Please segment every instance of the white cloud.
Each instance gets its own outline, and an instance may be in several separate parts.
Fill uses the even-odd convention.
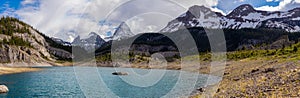
[[[241,2],[245,2],[245,0],[238,0]]]
[[[21,3],[22,5],[33,4],[38,0],[23,0]]]
[[[217,8],[211,8],[212,11],[222,13],[220,14],[226,15],[226,13],[225,13],[221,10]]]
[[[109,24],[99,25],[99,21],[105,20],[108,14],[112,14],[111,15],[112,19],[116,19],[122,21],[127,17],[131,18],[129,20],[125,20],[135,33],[144,32],[158,31],[161,29],[171,20],[183,13],[191,6],[196,5],[204,5],[209,7],[218,5],[218,0],[172,0],[172,2],[165,0],[132,0],[133,4],[126,2],[130,0],[25,0],[20,3],[23,5],[21,9],[15,10],[11,9],[7,10],[6,14],[15,14],[23,20],[47,35],[53,37],[64,39],[62,40],[72,41],[72,39],[78,35],[84,36],[91,32],[98,32],[102,37],[106,36],[107,31],[111,31],[115,28],[111,26],[116,26],[119,24]],[[145,14],[142,12],[160,12],[155,14]],[[116,8],[123,4],[127,4],[127,6],[122,6],[119,8]],[[112,9],[118,9],[112,13]],[[215,8],[214,10],[221,11]],[[139,15],[137,16],[131,16],[133,15]],[[35,5],[37,2],[38,6]]]
[[[74,36],[75,35],[82,35],[82,36],[86,35],[90,32],[97,31],[99,27],[98,28],[98,23],[99,19],[104,19],[106,14],[109,13],[110,9],[111,9],[119,3],[122,1],[118,0],[104,0],[106,1],[99,0],[95,1],[87,0],[41,0],[39,3],[41,4],[37,7],[33,6],[27,6],[21,9],[16,11],[16,12],[21,18],[21,19],[37,28],[38,29],[42,32],[49,36],[61,38],[65,40],[71,41]],[[68,34],[70,35],[65,35]]]
[[[273,11],[284,11],[289,10],[293,8],[298,7],[300,6],[300,0],[284,0],[280,2],[278,6],[264,6],[256,8],[258,10]]]
[[[208,7],[215,6],[218,4],[218,0],[170,0],[186,8],[188,8],[194,5],[203,5]]]
[[[99,25],[99,21],[105,20],[108,14],[111,14],[112,20],[119,20],[115,22],[125,21],[127,23],[134,33],[147,32],[158,31],[161,29],[171,20],[185,12],[188,8],[194,5],[203,5],[208,7],[217,6],[220,1],[218,0],[170,0],[170,2],[167,0],[133,0],[128,3],[129,0],[24,0],[20,3],[23,5],[21,9],[16,10],[9,8],[9,5],[4,6],[6,11],[0,15],[18,16],[24,21],[28,23],[47,35],[53,37],[57,37],[66,40],[70,41],[78,35],[82,36],[86,35],[90,32],[98,32],[103,37],[105,37],[108,31],[113,31],[118,24],[109,24]],[[259,10],[275,11],[279,11],[286,10],[300,6],[300,0],[281,0],[278,6],[264,6],[255,8]],[[217,8],[210,8],[214,11],[220,12],[223,14],[225,13]],[[245,2],[245,0],[235,0],[232,2]],[[266,0],[269,2],[277,2],[280,0]],[[111,13],[113,9],[117,10]],[[148,12],[159,12],[157,13],[150,13]],[[38,6],[34,5],[38,3]],[[146,14],[142,12],[147,12]]]
[[[239,3],[247,1],[245,0],[237,0],[233,1],[233,3]]]
[[[145,14],[139,15],[132,18],[126,21],[126,22],[131,29],[131,31],[135,34],[141,33],[144,32],[155,32],[159,31],[164,27],[165,27],[168,22],[171,22],[169,21],[175,18],[173,17],[171,17],[164,14],[158,13],[147,13]]]
[[[279,0],[265,0],[268,2],[277,2],[281,0]]]

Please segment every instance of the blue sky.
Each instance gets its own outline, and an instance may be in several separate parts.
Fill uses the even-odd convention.
[[[281,0],[276,1],[276,0],[271,2],[267,2],[267,0],[234,0],[236,1],[232,0],[219,0],[217,7],[216,5],[215,7],[225,12],[228,12],[232,10],[240,5],[245,4],[250,4],[255,7],[270,6],[274,6],[272,7],[279,6],[280,1],[283,1]]]
[[[21,0],[0,0],[0,3],[1,7],[0,11],[2,14],[4,10],[5,11],[7,7],[9,7],[15,9],[19,9],[21,7],[20,3],[21,5]]]
[[[4,13],[4,15],[10,14],[8,15],[18,18],[20,18],[13,12],[18,10],[24,8],[28,6],[34,6],[38,7],[39,5],[39,3],[37,2],[31,4],[27,4],[34,1],[39,1],[37,0],[27,0],[27,3],[26,1],[25,3],[26,0],[0,0],[0,6],[1,4],[0,11],[0,15]],[[14,15],[11,15],[12,14]]]
[[[82,34],[81,33],[97,32],[102,37],[108,36],[108,32],[113,32],[118,25],[119,24],[109,24],[99,25],[99,21],[106,20],[108,14],[113,10],[117,8],[120,5],[132,4],[131,5],[123,6],[123,8],[113,13],[120,16],[136,14],[137,10],[141,11],[154,10],[158,8],[159,12],[162,10],[172,14],[169,18],[164,16],[160,16],[157,14],[153,14],[149,16],[136,17],[126,22],[130,27],[136,27],[131,31],[142,32],[160,31],[168,22],[182,14],[190,7],[194,5],[202,5],[213,8],[211,10],[222,12],[223,14],[227,14],[235,8],[243,4],[250,4],[259,10],[274,11],[284,11],[292,9],[296,7],[300,7],[300,0],[171,0],[171,3],[164,0],[95,0],[0,0],[0,16],[10,16],[18,18],[36,28],[40,31],[51,37],[56,37],[64,40],[71,41],[77,36]],[[181,5],[181,8],[176,5],[172,4],[174,2]],[[146,17],[152,20],[151,21],[147,21]],[[151,19],[152,16],[156,17],[155,19]],[[85,17],[80,17],[83,13]],[[80,26],[76,25],[80,22]],[[146,30],[142,28],[147,28]]]
[[[0,4],[2,5],[7,4],[11,5],[11,7],[18,8],[21,2],[21,0],[0,0]]]

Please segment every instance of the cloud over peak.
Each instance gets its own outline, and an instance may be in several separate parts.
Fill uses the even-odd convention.
[[[5,10],[1,15],[17,17],[33,26],[42,32],[49,36],[54,37],[60,38],[67,41],[71,41],[78,35],[82,36],[87,35],[91,32],[96,32],[102,37],[106,37],[108,32],[114,32],[115,27],[119,25],[118,22],[124,21],[127,23],[134,33],[147,32],[151,32],[158,31],[167,25],[168,21],[182,14],[190,7],[194,5],[203,5],[209,7],[214,11],[223,13],[224,14],[229,12],[239,5],[244,3],[251,2],[248,0],[235,0],[236,4],[232,6],[233,0],[22,0],[20,3],[20,8],[16,9],[10,8],[10,6],[6,4]],[[294,8],[300,6],[300,0],[267,0],[264,2],[281,2],[276,6],[272,6],[268,5],[262,6],[254,6],[260,10],[275,11],[286,10]],[[120,20],[122,21],[106,21],[108,15],[111,15],[112,19]],[[108,22],[106,23],[100,23],[103,22]],[[141,13],[146,12],[148,13]]]

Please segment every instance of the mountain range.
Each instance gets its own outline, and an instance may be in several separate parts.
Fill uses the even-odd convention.
[[[254,9],[250,4],[245,4],[238,7],[231,12],[227,15],[224,15],[218,12],[214,12],[209,8],[204,6],[200,6],[196,5],[189,8],[187,12],[181,15],[175,19],[168,23],[168,25],[159,32],[174,32],[183,29],[199,27],[214,29],[233,29],[237,30],[246,28],[255,29],[271,28],[273,29],[284,30],[288,32],[300,32],[300,8],[297,8],[284,12],[277,11],[275,12],[262,11]],[[106,41],[100,40],[99,35],[98,36],[98,40],[95,42],[88,42],[89,38],[79,41],[78,37],[74,40],[73,45],[78,45],[85,48],[87,51],[90,47],[89,43],[94,43],[96,49],[101,47],[104,43],[113,40],[118,40],[127,39],[134,36],[127,24],[123,21],[116,29],[111,37],[102,38]],[[59,42],[63,44],[68,45],[68,43],[64,42]],[[97,35],[96,33],[93,34]]]
[[[133,36],[135,36],[134,35],[127,24],[124,22],[122,22],[116,29],[112,36],[104,38],[101,38],[97,33],[93,32],[91,32],[87,38],[80,39],[82,38],[79,36],[74,39],[72,43],[69,43],[56,38],[54,38],[52,39],[59,43],[63,45],[72,46],[79,46],[83,48],[88,51],[94,51],[99,48],[105,43],[108,41],[115,40],[121,40],[129,38]]]
[[[72,51],[75,47],[80,53],[91,52],[96,52],[97,59],[105,55],[104,60],[108,60],[108,56],[111,50],[112,41],[115,41],[117,46],[121,48],[124,44],[124,42],[134,42],[130,49],[130,52],[135,55],[143,55],[147,56],[159,52],[168,57],[178,57],[180,47],[184,47],[188,51],[195,50],[186,43],[189,39],[195,39],[196,44],[199,52],[209,51],[210,47],[208,37],[214,35],[214,32],[209,35],[206,33],[205,28],[214,30],[223,29],[226,41],[227,50],[232,51],[244,49],[278,49],[292,44],[298,41],[300,37],[300,29],[300,8],[296,8],[285,12],[271,12],[255,10],[252,6],[246,4],[240,6],[227,15],[212,11],[211,9],[203,6],[193,6],[185,13],[168,23],[166,27],[159,32],[155,33],[149,33],[145,32],[137,35],[134,35],[126,23],[122,22],[111,36],[112,37],[102,38],[95,32],[91,32],[88,37],[83,39],[79,36],[72,42],[66,42],[57,38],[50,38],[27,24],[14,18],[6,17],[1,18],[0,23],[1,30],[0,31],[0,42],[2,43],[0,47],[0,63],[13,63],[20,62],[28,64],[34,64],[46,62],[54,64],[56,61],[63,60],[70,60],[77,56]],[[175,43],[179,43],[183,45],[178,48]],[[175,42],[168,38],[170,36],[174,38]],[[189,37],[188,34],[191,34],[193,38]]]
[[[222,30],[224,33],[226,48],[227,51],[233,51],[249,49],[251,50],[264,49],[278,49],[286,47],[291,45],[299,41],[300,35],[300,14],[300,8],[296,8],[285,12],[272,12],[255,10],[250,4],[246,4],[238,7],[231,12],[227,15],[212,11],[211,9],[204,6],[193,6],[185,13],[168,23],[168,25],[159,32],[155,32],[149,33],[145,32],[126,39],[120,40],[116,40],[114,43],[115,46],[118,46],[116,50],[120,50],[123,51],[125,46],[124,42],[134,42],[130,48],[131,55],[139,55],[150,56],[154,53],[162,53],[165,57],[169,58],[178,57],[180,54],[179,50],[180,48],[186,51],[193,51],[195,47],[188,46],[189,44],[185,43],[190,39],[194,39],[196,43],[199,52],[205,52],[211,50],[209,36],[215,36],[219,33],[207,33],[206,29],[209,29],[209,31]],[[109,55],[111,49],[112,41],[109,41],[96,51],[97,56]],[[176,45],[175,43],[180,43],[181,46]],[[192,38],[188,36],[191,34]],[[172,41],[169,37],[172,37]]]
[[[160,31],[165,32],[173,32],[182,29],[196,27],[201,27],[219,29],[232,29],[253,28],[253,29],[260,28],[269,28],[286,30],[288,32],[299,32],[300,30],[300,8],[296,8],[291,10],[282,12],[278,11],[274,12],[262,11],[254,9],[251,5],[247,4],[245,4],[240,6],[235,9],[230,13],[227,15],[222,15],[221,13],[212,11],[211,9],[204,6],[197,6],[197,5],[190,7],[188,11],[177,18],[168,23],[168,24],[165,28]]]

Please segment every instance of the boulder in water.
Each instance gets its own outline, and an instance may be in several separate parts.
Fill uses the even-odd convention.
[[[8,87],[4,85],[0,85],[0,93],[5,93],[9,92],[9,91]]]
[[[111,74],[116,75],[128,75],[128,73],[124,72],[114,72]]]

